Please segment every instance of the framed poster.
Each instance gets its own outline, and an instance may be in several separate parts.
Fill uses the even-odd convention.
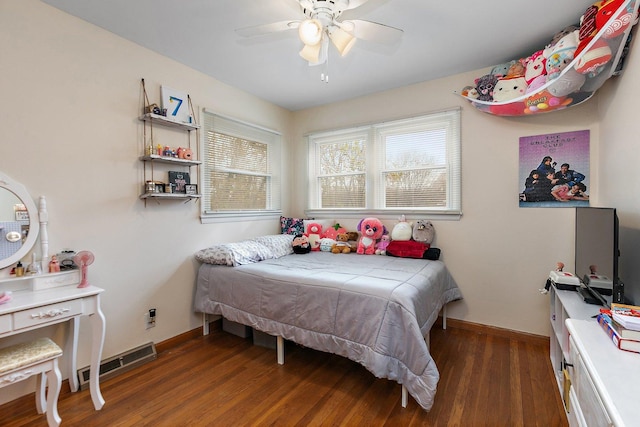
[[[589,206],[590,162],[589,146],[590,142],[590,130],[585,130],[578,131],[521,137],[519,149],[520,154],[519,175],[519,207],[564,207]]]
[[[161,86],[161,92],[162,108],[166,110],[166,117],[177,122],[184,123],[191,123],[191,118],[189,104],[188,94],[182,91],[178,91],[165,86]]]

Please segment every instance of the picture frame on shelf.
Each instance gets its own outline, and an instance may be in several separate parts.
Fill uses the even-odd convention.
[[[195,184],[186,184],[185,187],[185,193],[188,195],[197,195],[197,185]]]
[[[166,118],[179,123],[191,123],[192,119],[189,106],[189,96],[186,92],[173,89],[166,86],[161,86],[161,93],[162,109],[166,111]]]
[[[168,179],[169,183],[175,185],[173,193],[186,194],[186,186],[190,184],[190,176],[188,172],[170,171],[168,173]]]

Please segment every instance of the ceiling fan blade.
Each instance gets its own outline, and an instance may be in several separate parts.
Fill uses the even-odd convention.
[[[393,44],[397,42],[401,39],[404,32],[403,30],[393,27],[387,25],[365,20],[348,20],[341,23],[342,29],[350,33],[359,39],[384,44]]]
[[[286,31],[298,28],[300,21],[292,20],[283,21],[260,25],[236,29],[235,32],[239,35],[243,37],[256,37],[278,32]]]

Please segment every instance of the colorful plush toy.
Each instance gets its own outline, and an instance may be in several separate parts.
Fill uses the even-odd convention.
[[[309,240],[307,236],[303,234],[296,234],[292,242],[292,246],[294,254],[305,254],[311,252],[311,247],[309,243]]]
[[[337,235],[335,243],[331,246],[331,252],[335,254],[343,254],[350,253],[352,249],[348,241],[348,235],[345,233]]]
[[[386,250],[391,240],[389,234],[383,234],[376,246],[375,254],[380,255],[386,255]]]
[[[556,97],[563,97],[578,91],[586,81],[586,76],[573,69],[571,69],[554,80],[548,88],[547,91]]]
[[[391,234],[391,240],[396,241],[407,241],[411,239],[412,235],[412,224],[406,221],[405,216],[401,215],[399,222],[393,227]]]
[[[307,225],[307,229],[305,234],[308,238],[311,249],[311,251],[320,251],[320,240],[322,236],[322,225],[316,222],[312,222]]]
[[[495,86],[493,94],[493,101],[498,102],[505,102],[519,97],[525,95],[527,88],[527,84],[524,76],[520,76],[518,77],[506,77],[498,80]]]
[[[465,86],[461,91],[461,95],[469,98],[476,99],[479,97],[478,93],[475,87],[473,86]]]
[[[327,228],[324,232],[324,237],[330,238],[334,240],[335,240],[338,234],[345,233],[347,232],[346,228],[342,227],[339,223],[337,223],[332,226]]]
[[[545,65],[547,74],[547,81],[557,78],[567,65],[569,65],[573,59],[579,43],[579,31],[577,30],[566,35],[561,39],[552,47],[544,50],[546,61]]]
[[[509,68],[505,77],[509,78],[516,77],[524,76],[525,72],[525,65],[526,61],[525,57],[515,61],[514,62]]]
[[[430,245],[433,241],[435,236],[435,229],[433,225],[430,221],[424,220],[417,220],[413,227],[412,236],[414,241],[425,243]]]
[[[494,66],[489,74],[496,76],[498,78],[506,76],[508,72],[512,65],[517,61],[514,60],[500,64]]]
[[[386,228],[379,219],[371,217],[361,220],[356,229],[361,233],[356,252],[359,254],[375,254],[375,245],[382,235],[386,233]]]
[[[543,53],[543,50],[538,50],[526,59],[525,72],[525,79],[526,83],[530,86],[533,81],[540,76],[546,75],[546,69],[545,67],[546,59]]]
[[[478,95],[477,99],[481,101],[493,101],[493,92],[498,79],[499,78],[492,74],[488,74],[475,79],[476,89]]]

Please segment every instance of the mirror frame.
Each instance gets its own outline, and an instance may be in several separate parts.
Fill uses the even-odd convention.
[[[4,188],[16,195],[22,202],[25,206],[29,215],[29,232],[25,241],[21,247],[12,255],[4,259],[0,259],[0,270],[9,267],[21,260],[32,250],[38,238],[40,230],[40,222],[38,210],[34,201],[25,187],[21,184],[13,180],[6,175],[0,173],[0,188]]]

